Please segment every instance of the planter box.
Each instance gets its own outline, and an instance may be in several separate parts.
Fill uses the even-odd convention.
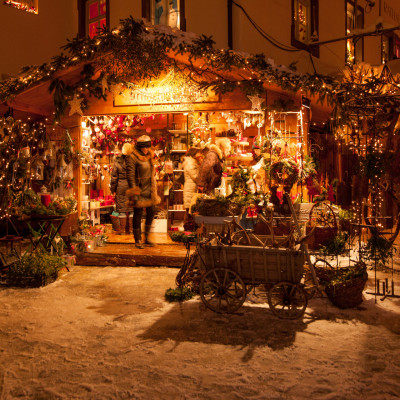
[[[296,203],[292,206],[294,206],[294,210],[297,216],[299,222],[304,222],[309,221],[311,208],[313,207],[314,203]]]
[[[240,220],[240,216],[228,216],[218,217],[198,215],[194,215],[194,219],[196,223],[196,224],[200,225],[204,224],[204,227],[206,231],[206,234],[213,233],[222,233],[225,225],[225,221],[232,221],[235,217],[235,219],[238,224]]]

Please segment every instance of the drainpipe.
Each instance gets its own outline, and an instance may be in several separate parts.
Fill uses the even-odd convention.
[[[227,0],[227,10],[228,30],[228,48],[232,50],[233,48],[233,39],[232,20],[232,0]]]

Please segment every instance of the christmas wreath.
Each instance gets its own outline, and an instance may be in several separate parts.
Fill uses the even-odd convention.
[[[286,187],[292,188],[294,184],[298,181],[299,175],[299,169],[298,165],[294,160],[290,159],[283,159],[276,162],[271,165],[270,169],[270,173],[271,179],[279,183],[284,185]]]

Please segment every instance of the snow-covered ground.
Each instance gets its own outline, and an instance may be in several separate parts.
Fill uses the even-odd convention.
[[[0,399],[258,399],[400,399],[400,299],[379,300],[368,294],[359,309],[340,310],[331,305],[327,299],[311,299],[303,320],[295,321],[278,320],[264,305],[247,303],[234,315],[218,315],[206,309],[198,298],[179,304],[166,303],[163,298],[166,288],[173,287],[177,269],[157,268],[117,268],[73,267],[70,272],[65,272],[58,281],[44,288],[32,289],[0,288]],[[369,271],[371,279],[368,285],[373,284],[373,271]]]

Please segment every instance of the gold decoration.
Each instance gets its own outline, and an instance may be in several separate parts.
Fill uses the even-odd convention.
[[[83,113],[81,108],[82,106],[83,98],[78,98],[77,96],[77,92],[76,94],[75,92],[74,97],[71,101],[68,102],[71,108],[69,113],[69,117],[70,116],[76,113],[81,115],[82,117],[83,115]]]
[[[252,103],[252,111],[262,111],[261,109],[261,105],[264,101],[264,99],[259,96],[247,96]]]

